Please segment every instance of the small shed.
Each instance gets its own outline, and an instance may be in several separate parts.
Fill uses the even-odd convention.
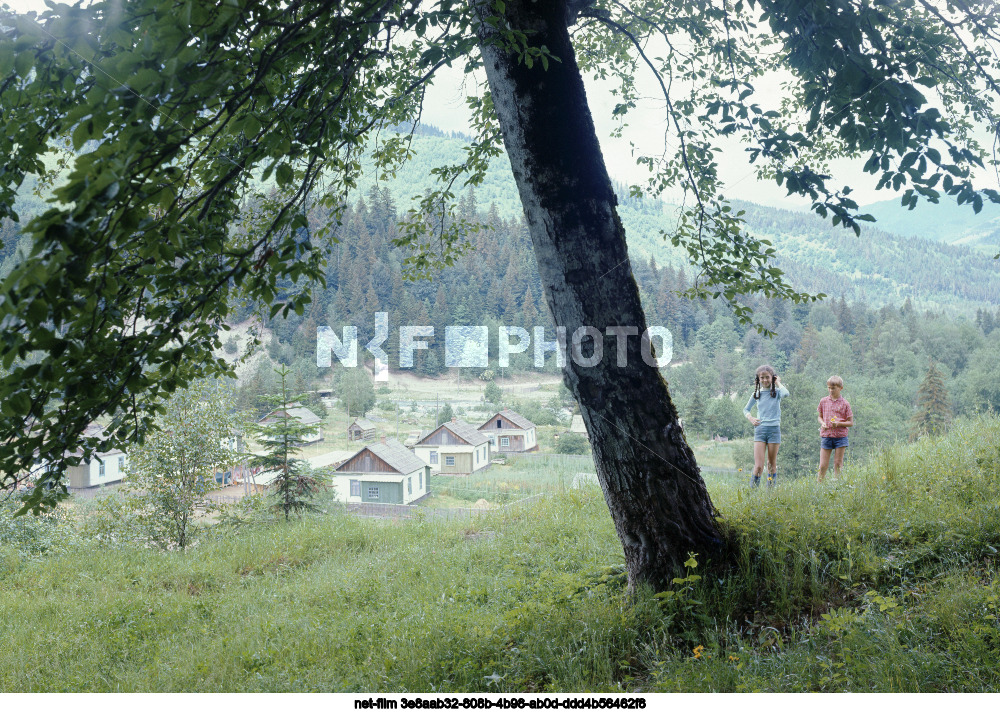
[[[368,442],[374,440],[376,436],[376,425],[371,421],[363,417],[359,417],[352,422],[347,429],[348,435],[348,440],[351,442],[357,441]]]

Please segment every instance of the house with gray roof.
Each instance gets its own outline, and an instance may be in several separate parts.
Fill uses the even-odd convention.
[[[493,445],[493,451],[500,453],[526,452],[539,450],[535,424],[520,414],[509,409],[505,409],[496,413],[478,428],[480,432],[487,436]]]
[[[379,441],[366,445],[333,470],[333,483],[337,499],[346,503],[375,503],[410,504],[430,493],[430,467],[414,455],[410,450],[394,439],[383,438]]]
[[[323,441],[322,428],[322,419],[309,409],[302,406],[298,402],[294,402],[274,410],[258,421],[259,425],[266,426],[283,420],[286,416],[291,420],[295,420],[305,426],[315,427],[303,435],[302,442],[307,444]]]
[[[422,437],[413,447],[413,453],[429,466],[433,473],[462,475],[480,471],[490,466],[491,452],[489,438],[467,422],[454,418]]]

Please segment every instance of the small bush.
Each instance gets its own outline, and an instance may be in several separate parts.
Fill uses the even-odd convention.
[[[571,455],[587,455],[590,451],[589,441],[583,435],[575,433],[566,433],[561,435],[556,443],[555,449],[557,453]]]

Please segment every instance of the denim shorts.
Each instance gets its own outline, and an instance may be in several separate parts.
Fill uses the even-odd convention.
[[[847,435],[842,437],[821,437],[821,450],[834,450],[838,448],[844,448],[848,447],[848,439]]]
[[[781,440],[780,433],[780,425],[759,425],[754,428],[754,441],[757,442],[780,444]]]

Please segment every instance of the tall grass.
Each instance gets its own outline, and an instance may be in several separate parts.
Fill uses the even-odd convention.
[[[600,490],[564,488],[520,507],[462,522],[364,520],[338,510],[292,522],[210,530],[185,555],[93,538],[79,524],[86,510],[45,522],[0,520],[0,691],[646,691],[935,691],[996,690],[1000,682],[1000,587],[995,573],[1000,537],[1000,422],[981,419],[957,424],[947,437],[888,450],[828,486],[802,481],[771,490],[751,490],[731,477],[708,481],[737,555],[725,566],[700,554],[669,593],[626,592],[621,574],[622,552]],[[558,467],[540,465],[534,477],[564,481]]]

